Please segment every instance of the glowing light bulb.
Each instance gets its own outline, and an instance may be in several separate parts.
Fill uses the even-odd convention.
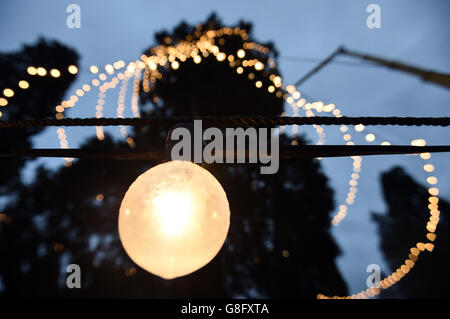
[[[51,76],[55,78],[61,77],[60,76],[61,74],[59,70],[55,69],[52,69],[50,72]]]
[[[74,65],[70,65],[68,68],[69,73],[73,74],[73,75],[78,73],[78,68]]]
[[[230,213],[228,201],[225,193],[219,182],[208,171],[193,163],[184,161],[172,161],[155,166],[141,175],[132,184],[125,195],[120,208],[119,219],[119,233],[122,244],[127,253],[135,263],[151,273],[166,279],[171,279],[189,274],[203,267],[213,259],[221,248],[228,234]]]

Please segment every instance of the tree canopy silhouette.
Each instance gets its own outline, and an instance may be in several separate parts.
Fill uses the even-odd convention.
[[[25,45],[20,52],[12,53],[6,53],[0,54],[0,88],[10,88],[16,91],[13,97],[9,98],[9,104],[1,109],[3,120],[13,119],[17,120],[21,119],[44,118],[55,114],[55,107],[63,98],[65,92],[76,76],[69,73],[63,73],[59,78],[35,76],[30,76],[27,72],[27,66],[41,66],[47,69],[56,68],[61,70],[66,69],[68,65],[78,65],[78,54],[73,50],[55,41],[48,41],[44,39],[40,39],[35,45]],[[19,181],[19,171],[26,162],[26,158],[0,158],[0,168],[2,179],[0,187],[0,195],[7,194]],[[21,147],[26,148],[31,146],[31,136],[42,131],[42,128],[24,128],[20,129],[1,130],[2,148],[7,149]],[[29,84],[29,88],[25,89],[18,88],[17,85],[20,80],[26,80]]]
[[[381,241],[381,248],[389,266],[394,270],[406,259],[410,248],[423,239],[427,233],[425,226],[429,218],[429,212],[427,208],[429,195],[426,188],[415,181],[400,167],[396,167],[382,174],[381,179],[384,197],[389,210],[384,213],[373,213],[373,219],[377,223]],[[397,283],[394,290],[382,295],[386,297],[429,298],[448,298],[450,295],[445,284],[449,282],[450,276],[447,271],[448,258],[450,251],[450,231],[448,221],[446,217],[450,211],[449,203],[441,198],[439,202],[440,220],[436,231],[437,235],[433,252],[421,254],[417,263],[407,276]]]
[[[231,212],[230,230],[225,245],[211,263],[191,275],[168,281],[156,277],[138,268],[126,255],[120,243],[117,229],[118,211],[124,193],[137,176],[158,163],[157,161],[113,161],[75,160],[71,167],[62,167],[55,171],[39,167],[33,184],[15,184],[13,196],[3,212],[12,218],[12,223],[0,224],[0,272],[4,286],[2,294],[10,296],[119,297],[299,297],[314,298],[318,292],[329,294],[346,294],[346,286],[334,262],[340,251],[330,233],[330,213],[333,208],[333,193],[321,169],[319,160],[282,160],[279,172],[273,175],[259,175],[259,167],[253,164],[203,164],[222,184],[229,200]],[[248,74],[238,75],[234,69],[227,66],[228,61],[219,62],[211,54],[198,65],[188,58],[177,70],[161,67],[162,78],[153,81],[151,91],[140,95],[142,116],[189,115],[277,115],[283,111],[283,99],[255,87],[254,80],[269,81],[268,72],[253,73],[254,81],[249,81]],[[181,39],[189,39],[199,29],[203,31],[222,27],[220,20],[213,14],[200,27],[182,23],[172,31],[161,31],[155,37],[157,44],[175,43]],[[154,126],[133,128],[132,136],[137,148],[163,146],[167,132],[167,127]],[[69,290],[65,286],[65,264],[78,263],[82,270],[82,288]],[[115,141],[108,134],[102,142],[92,137],[81,147],[89,149],[124,149],[129,147],[127,143]],[[222,52],[234,52],[244,44],[241,37],[224,35],[217,44]],[[249,50],[247,54],[262,61],[276,60],[277,55],[274,46],[268,42],[268,54]],[[238,26],[247,30],[251,41],[251,24],[240,22]],[[282,134],[280,144],[291,144],[291,138]],[[102,200],[96,200],[97,194],[102,194]],[[271,72],[280,74],[275,67]]]

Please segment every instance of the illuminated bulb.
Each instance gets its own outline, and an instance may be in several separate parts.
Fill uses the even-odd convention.
[[[175,61],[174,60],[171,64],[172,69],[177,70],[179,67],[179,62]]]
[[[217,57],[217,60],[221,62],[222,61],[224,61],[226,57],[225,53],[221,52],[222,53],[218,53],[216,59]]]
[[[257,70],[262,70],[264,69],[264,65],[263,63],[258,61],[257,63],[256,61],[255,68]]]
[[[46,69],[42,67],[38,67],[37,70],[37,74],[40,76],[45,76],[47,73]]]
[[[94,65],[93,64],[90,68],[90,72],[94,74],[98,73],[98,67]]]
[[[412,140],[411,143],[412,146],[424,146],[426,145],[426,141],[423,139],[414,139],[416,140]]]
[[[365,139],[369,142],[373,142],[375,139],[375,135],[371,133],[370,133],[366,135]]]
[[[440,193],[439,192],[438,188],[432,187],[433,188],[429,188],[428,191],[430,195],[436,196]]]
[[[193,59],[196,64],[199,64],[201,61],[201,57],[197,55],[193,57]]]
[[[20,80],[18,84],[20,88],[25,89],[29,88],[29,84],[27,81],[23,80]]]
[[[31,66],[30,65],[27,69],[27,73],[30,75],[36,75],[37,73],[37,71],[35,67]]]
[[[7,88],[3,90],[3,93],[5,97],[10,97],[14,96],[14,91],[11,89]]]
[[[109,74],[113,74],[114,73],[114,69],[113,65],[109,64],[107,64],[106,66],[105,64],[105,68],[104,66],[106,72]]]
[[[122,244],[127,253],[135,263],[151,273],[166,279],[171,279],[189,274],[203,267],[213,259],[221,248],[228,234],[230,213],[228,201],[225,192],[217,180],[208,171],[197,165],[190,162],[180,161],[170,161],[156,166],[145,172],[134,181],[126,193],[120,207],[119,220],[119,233]]]
[[[50,72],[51,76],[55,78],[57,78],[61,75],[60,71],[56,69],[52,69]]]
[[[73,74],[77,74],[78,72],[78,68],[74,65],[70,65],[68,68],[69,73]]]
[[[281,77],[277,76],[273,79],[273,82],[276,87],[280,87],[281,85]]]
[[[0,98],[0,106],[5,106],[9,103],[8,102],[5,98]]]
[[[242,59],[243,58],[245,57],[245,51],[243,49],[239,49],[237,52],[237,56]]]

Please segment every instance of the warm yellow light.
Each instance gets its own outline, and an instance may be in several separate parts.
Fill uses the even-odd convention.
[[[109,64],[108,64],[106,65],[105,66],[105,70],[108,74],[112,74],[114,73],[114,69],[113,65]]]
[[[433,196],[437,196],[439,193],[439,189],[435,187],[430,188],[428,190],[429,194]]]
[[[295,92],[296,88],[294,85],[288,85],[286,88],[287,91],[291,94],[293,94]]]
[[[172,69],[177,70],[179,67],[179,62],[175,61],[174,60],[171,64]]]
[[[18,84],[20,88],[25,89],[29,88],[29,84],[27,81],[23,80],[20,80]]]
[[[90,72],[94,74],[98,73],[98,71],[99,71],[97,66],[93,65],[90,67]]]
[[[242,59],[243,58],[245,57],[245,51],[243,49],[239,49],[237,52],[237,56]]]
[[[199,55],[195,55],[193,59],[196,64],[199,64],[201,61],[201,57]]]
[[[59,70],[55,69],[52,69],[50,72],[51,76],[55,78],[61,77],[60,76],[61,74]]]
[[[160,223],[160,226],[164,234],[168,236],[178,236],[186,231],[189,225],[190,220],[193,216],[194,210],[194,204],[192,196],[189,192],[179,191],[169,191],[157,195],[153,200],[153,209],[157,212]]]
[[[426,141],[423,139],[414,139],[416,140],[412,140],[411,143],[412,146],[424,146],[426,145]]]
[[[5,97],[13,97],[14,95],[14,91],[11,89],[7,88],[3,90],[3,93]]]
[[[359,125],[355,125],[355,131],[360,132],[362,132],[365,128],[366,127],[362,124],[357,124]]]
[[[70,65],[68,68],[69,73],[73,74],[77,74],[78,72],[78,68],[74,65]]]
[[[264,69],[264,65],[263,63],[258,61],[258,62],[255,63],[255,69],[258,70],[262,70]]]
[[[8,102],[5,98],[0,98],[0,106],[5,106],[9,103]]]
[[[371,133],[367,134],[365,138],[367,140],[365,141],[372,142],[375,140],[375,135]]]
[[[257,88],[261,88],[262,86],[262,82],[261,81],[257,81],[255,84],[255,85]]]
[[[276,87],[280,87],[281,85],[281,77],[279,76],[275,76],[273,80],[273,82]]]
[[[45,76],[47,73],[46,69],[42,67],[38,67],[36,71],[39,76]]]
[[[421,153],[420,156],[422,159],[426,160],[430,159],[431,155],[430,153]]]
[[[217,57],[217,60],[221,62],[222,61],[224,61],[226,57],[225,53],[221,52],[219,54],[218,52],[216,59]]]
[[[37,73],[37,71],[35,67],[31,66],[30,65],[27,69],[27,73],[30,75],[36,75]]]
[[[122,244],[127,253],[134,262],[149,272],[166,279],[171,279],[189,274],[203,267],[213,259],[222,246],[228,233],[230,213],[228,201],[225,192],[217,180],[208,171],[193,163],[182,161],[171,161],[154,167],[137,178],[127,191],[120,207],[119,220],[119,233]]]

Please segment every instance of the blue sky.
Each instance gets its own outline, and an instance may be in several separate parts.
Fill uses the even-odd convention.
[[[81,71],[77,80],[68,92],[68,97],[82,84],[91,80],[88,69],[91,64],[104,65],[120,59],[127,61],[135,60],[152,42],[155,31],[172,28],[182,20],[192,23],[202,22],[213,10],[229,25],[244,19],[254,24],[254,36],[259,42],[273,41],[280,53],[279,65],[284,79],[288,84],[294,82],[313,67],[314,63],[294,61],[291,57],[324,58],[340,46],[443,72],[450,73],[449,47],[450,43],[449,1],[402,0],[392,1],[333,0],[299,1],[195,1],[74,1],[51,0],[37,1],[0,1],[0,52],[18,51],[22,44],[35,42],[39,36],[58,40],[76,49],[81,55]],[[359,67],[331,64],[311,78],[300,87],[300,91],[317,100],[335,104],[346,116],[450,116],[450,91],[404,74],[383,68]],[[344,252],[337,263],[352,293],[365,288],[367,264],[379,263],[383,271],[388,272],[378,248],[378,238],[374,224],[370,220],[370,211],[385,211],[379,181],[379,174],[395,165],[401,165],[418,180],[424,182],[423,162],[415,156],[385,156],[381,158],[365,157],[356,202],[348,211],[348,217],[332,232]],[[449,144],[450,131],[446,128],[416,127],[369,127],[380,141],[386,139],[398,144],[409,144],[412,139],[425,138],[429,145]],[[327,159],[322,161],[325,173],[329,176],[331,185],[335,190],[335,198],[337,205],[345,199],[348,180],[352,168],[350,159]],[[450,171],[446,167],[449,163],[449,154],[432,155],[442,196],[450,199]],[[95,117],[96,94],[88,94],[68,114],[72,117]],[[81,29],[69,29],[66,25],[66,8],[71,2],[81,6]],[[381,29],[369,29],[366,25],[366,8],[371,2],[381,6]],[[49,128],[34,139],[35,147],[59,147],[55,128]],[[76,147],[88,136],[95,134],[94,129],[69,128],[67,132],[70,147]],[[329,127],[325,129],[328,144],[343,144],[337,127]],[[61,165],[61,160],[39,159],[27,168],[25,176],[29,176],[36,164],[44,162],[49,168]],[[114,116],[115,107],[105,111],[105,116]],[[315,137],[310,129],[305,130],[313,141]],[[364,138],[356,138],[356,142],[363,143]],[[111,129],[114,134],[118,137],[118,130]]]

